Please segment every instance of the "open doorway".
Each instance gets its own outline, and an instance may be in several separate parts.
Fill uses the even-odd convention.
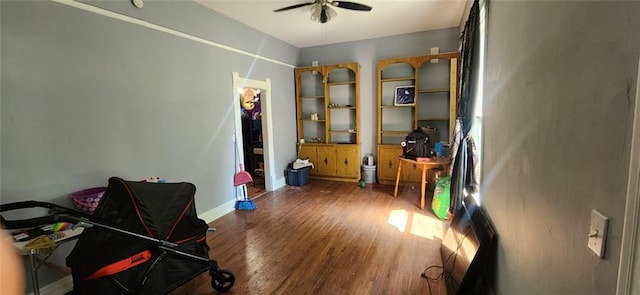
[[[273,145],[272,110],[270,103],[270,98],[271,86],[269,77],[264,81],[241,78],[237,72],[233,72],[233,83],[235,99],[234,98],[236,130],[238,144],[242,149],[240,156],[240,160],[246,168],[246,170],[254,176],[263,175],[256,179],[256,188],[259,184],[266,191],[273,191],[275,175],[273,170],[274,153],[272,149]],[[252,190],[253,184],[248,184],[248,188]],[[250,190],[249,197],[255,197]],[[261,169],[256,172],[255,169]]]

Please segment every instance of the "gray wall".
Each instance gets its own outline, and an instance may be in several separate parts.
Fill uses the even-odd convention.
[[[614,294],[619,261],[630,148],[630,130],[633,114],[638,58],[640,51],[640,2],[598,2],[492,1],[489,12],[487,61],[484,112],[484,158],[482,195],[487,209],[496,226],[499,238],[498,277],[499,294]],[[600,259],[588,249],[587,244],[591,209],[595,209],[610,217],[609,232],[604,259]]]
[[[303,48],[300,51],[300,57],[298,66],[310,66],[312,61],[317,60],[321,64],[331,64],[351,62],[356,62],[360,64],[360,125],[361,153],[363,157],[370,153],[377,154],[377,60],[398,57],[429,55],[431,47],[439,47],[441,53],[459,51],[459,28],[453,28],[445,29],[358,41]]]
[[[106,185],[108,177],[115,176],[136,180],[158,175],[171,182],[188,181],[197,186],[196,203],[199,214],[236,199],[232,179],[235,172],[233,135],[234,127],[232,71],[256,81],[271,77],[274,125],[275,171],[283,171],[295,154],[296,133],[295,129],[294,78],[292,68],[215,47],[65,5],[48,1],[0,1],[1,13],[1,135],[0,156],[2,173],[0,199],[2,203],[24,200],[38,200],[70,205],[67,195],[77,189]],[[298,49],[233,21],[192,2],[182,1],[146,1],[143,9],[135,9],[129,1],[96,1],[93,5],[212,41],[294,65],[299,54]]]
[[[56,3],[40,1],[15,2],[2,0],[2,140],[3,202],[26,199],[50,200],[86,186],[105,184],[108,176],[116,175],[135,180],[158,174],[170,181],[192,181],[198,186],[198,211],[206,211],[234,197],[231,179],[234,173],[233,153],[232,72],[257,80],[272,79],[275,126],[277,170],[282,170],[295,153],[295,144],[278,146],[278,143],[295,142],[295,107],[289,102],[293,100],[293,72],[291,68],[243,55]],[[146,1],[144,9],[136,9],[127,1],[102,1],[97,3],[115,11],[161,25],[187,33],[217,42],[219,36],[224,36],[221,43],[246,51],[263,55],[261,43],[267,41],[268,57],[294,65],[299,50],[283,42],[267,37],[191,2]],[[228,38],[230,32],[247,38]]]

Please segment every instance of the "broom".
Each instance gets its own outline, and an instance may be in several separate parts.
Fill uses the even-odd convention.
[[[248,172],[244,171],[244,167],[242,163],[239,163],[239,146],[236,140],[235,134],[234,133],[235,151],[236,156],[235,159],[237,165],[238,163],[239,170],[234,176],[234,185],[236,188],[236,199],[235,210],[247,210],[251,211],[257,209],[256,205],[253,201],[248,199],[247,192],[246,184],[253,181],[252,177]],[[237,188],[241,188],[242,198],[237,200],[238,193]]]
[[[235,188],[241,188],[242,198],[238,200],[239,199],[236,200],[235,209],[238,210],[248,211],[252,211],[257,209],[257,207],[253,201],[248,199],[247,196],[247,191],[246,184],[243,184]]]
[[[244,171],[244,167],[243,163],[239,163],[239,147],[235,136],[234,134],[234,138],[236,150],[236,163],[239,167],[239,171],[234,175],[234,186],[238,186],[244,184],[249,183],[253,181],[251,174],[250,174],[246,171]]]

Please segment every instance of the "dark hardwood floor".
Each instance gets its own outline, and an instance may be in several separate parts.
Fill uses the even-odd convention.
[[[432,265],[441,265],[439,248],[446,224],[434,216],[429,205],[423,210],[419,209],[419,188],[409,186],[401,187],[398,198],[393,198],[393,186],[371,185],[364,189],[353,183],[314,180],[302,187],[288,186],[277,191],[265,193],[254,199],[258,209],[254,211],[234,211],[212,222],[209,226],[217,228],[216,232],[209,234],[207,241],[211,248],[210,257],[218,261],[221,268],[231,270],[235,275],[236,285],[226,294],[446,294],[443,280],[427,282],[421,275],[425,268]],[[214,294],[210,284],[210,278],[206,272],[176,290],[171,294]]]

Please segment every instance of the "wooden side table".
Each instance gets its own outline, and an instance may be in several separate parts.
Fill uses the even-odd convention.
[[[431,161],[427,162],[423,162],[410,159],[402,157],[398,157],[399,162],[398,165],[396,180],[394,195],[396,198],[398,191],[398,186],[400,181],[402,165],[405,164],[414,164],[421,168],[421,199],[420,208],[424,210],[425,202],[425,195],[427,176],[427,171],[431,170],[431,169],[443,166],[448,167],[450,164],[450,158],[430,158]]]
[[[52,254],[55,249],[62,243],[77,239],[84,230],[84,228],[80,227],[79,228],[64,230],[59,233],[64,233],[64,237],[54,240],[56,245],[54,249],[49,252],[38,259],[38,257],[40,254],[40,249],[34,249],[26,250],[25,246],[29,241],[18,242],[16,241],[13,242],[14,247],[18,250],[19,254],[23,256],[29,256],[30,265],[30,274],[32,283],[33,293],[35,295],[40,295],[40,288],[37,274],[38,270],[46,261]]]

